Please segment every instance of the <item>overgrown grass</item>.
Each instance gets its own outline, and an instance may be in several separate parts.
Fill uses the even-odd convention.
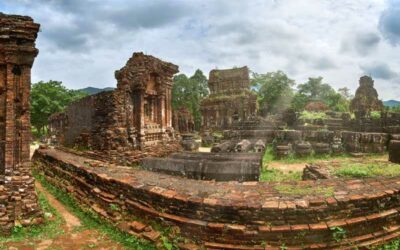
[[[381,112],[379,111],[373,111],[370,113],[370,117],[374,120],[379,120],[381,117]]]
[[[326,197],[330,197],[334,195],[334,188],[332,187],[321,187],[307,186],[287,185],[281,184],[283,185],[278,185],[274,187],[276,190],[283,194],[300,196],[313,195],[320,195]]]
[[[315,112],[303,111],[300,115],[299,119],[308,119],[313,120],[322,119],[326,119],[327,117],[327,115],[323,112]]]
[[[38,202],[44,213],[44,224],[35,225],[24,227],[20,225],[15,226],[12,231],[11,235],[7,236],[0,236],[0,248],[5,244],[3,243],[11,242],[32,241],[34,240],[51,239],[63,234],[64,232],[61,227],[65,222],[59,213],[52,207],[44,194],[38,191]]]
[[[370,249],[379,250],[396,250],[400,249],[400,239],[396,239],[398,240],[395,240],[391,242],[377,248],[372,248]]]
[[[272,145],[268,145],[265,152],[263,156],[263,166],[269,165],[267,164],[271,162],[276,162],[289,164],[300,163],[313,163],[317,161],[325,160],[342,159],[351,158],[352,156],[348,154],[331,155],[327,154],[318,155],[312,154],[308,156],[302,157],[297,156],[293,154],[281,159],[277,159],[274,155]]]
[[[289,181],[294,181],[301,180],[302,174],[302,172],[296,171],[285,173],[282,171],[278,169],[268,169],[266,168],[262,170],[260,176],[260,181],[276,182]]]
[[[112,240],[120,243],[128,249],[148,250],[152,249],[156,249],[156,247],[148,242],[137,238],[133,236],[123,232],[119,230],[114,226],[99,217],[96,213],[91,210],[84,210],[77,204],[73,198],[66,193],[58,189],[45,180],[43,176],[36,173],[35,172],[34,176],[46,189],[50,193],[58,200],[72,213],[80,219],[82,224],[82,229],[93,229],[105,234]]]
[[[398,164],[387,163],[383,162],[371,163],[368,162],[364,163],[353,163],[345,162],[338,167],[333,170],[335,175],[342,177],[365,178],[370,177],[383,176],[392,177],[396,176],[400,176],[400,169]]]

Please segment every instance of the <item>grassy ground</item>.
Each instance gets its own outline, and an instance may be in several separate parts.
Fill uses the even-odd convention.
[[[293,155],[289,155],[289,156],[282,159],[276,159],[274,155],[272,146],[268,145],[263,157],[263,166],[267,165],[272,162],[277,162],[286,164],[303,163],[313,163],[318,161],[325,160],[342,159],[351,158],[352,156],[348,154],[332,155],[315,155],[313,154],[309,156],[304,157],[300,157]],[[373,158],[376,155],[372,155]]]
[[[271,168],[271,165],[281,165],[286,167],[284,168],[289,168],[293,165],[305,164],[321,163],[327,166],[333,174],[340,177],[359,178],[364,178],[378,176],[388,176],[386,177],[400,176],[400,168],[398,164],[391,163],[387,161],[387,154],[372,154],[364,156],[361,158],[356,158],[348,154],[334,155],[312,155],[305,157],[297,157],[293,155],[283,159],[275,159],[273,153],[272,146],[268,146],[264,155],[263,158],[262,170],[260,176],[260,181],[268,181],[272,182],[291,181],[301,180],[302,172],[298,171],[298,167],[285,172],[276,168]]]
[[[334,195],[334,188],[332,187],[328,187],[302,186],[301,188],[296,186],[297,185],[287,185],[281,184],[281,185],[274,186],[276,190],[283,194],[285,194],[297,196],[318,195],[320,195],[324,197],[330,197]]]
[[[109,223],[99,218],[97,214],[90,210],[82,210],[74,200],[74,199],[64,192],[56,188],[50,184],[45,180],[43,176],[39,175],[35,175],[36,180],[40,181],[40,182],[46,189],[50,193],[58,200],[72,213],[79,218],[82,224],[79,230],[89,229],[93,229],[97,230],[102,233],[106,234],[110,239],[120,243],[128,249],[148,250],[152,249],[156,249],[156,247],[146,241],[137,238],[133,236],[120,231],[115,227]]]
[[[44,224],[36,225],[25,227],[18,225],[14,227],[10,236],[0,236],[0,249],[6,249],[3,243],[12,242],[17,242],[29,240],[36,240],[51,239],[63,234],[64,232],[61,227],[64,223],[63,219],[60,215],[49,203],[47,199],[43,193],[38,192],[38,198],[39,204],[43,210],[45,216],[45,220]]]
[[[400,167],[398,164],[394,164],[389,162],[370,162],[365,160],[360,162],[344,161],[339,163],[334,166],[328,164],[328,166],[335,175],[340,177],[359,178],[366,178],[371,177],[382,176],[391,177],[400,176]]]

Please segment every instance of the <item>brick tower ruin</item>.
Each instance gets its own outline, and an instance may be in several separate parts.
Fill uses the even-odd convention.
[[[0,12],[0,234],[10,232],[11,228],[17,223],[26,224],[30,224],[32,219],[41,213],[37,201],[37,197],[34,187],[34,180],[31,174],[30,163],[30,102],[29,102],[31,78],[31,68],[38,51],[35,47],[35,42],[39,28],[39,24],[34,23],[30,17],[13,15],[6,15]]]
[[[257,114],[257,105],[256,94],[251,92],[250,87],[249,71],[247,67],[219,70],[214,70],[210,71],[208,84],[211,94],[201,102],[201,108],[203,128],[208,129],[208,128],[225,129],[230,127],[234,121],[245,121]]]
[[[49,128],[51,134],[59,144],[69,147],[78,145],[96,150],[125,150],[138,149],[168,141],[174,137],[170,136],[172,129],[172,121],[171,92],[174,74],[178,72],[178,66],[149,55],[138,52],[133,54],[124,67],[114,73],[118,82],[115,90],[100,93],[83,98],[69,105],[63,113],[53,114],[49,119]]]

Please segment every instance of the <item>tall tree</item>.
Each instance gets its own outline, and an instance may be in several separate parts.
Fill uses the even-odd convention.
[[[189,109],[189,110],[193,116],[196,130],[200,129],[201,124],[201,120],[200,105],[202,99],[206,97],[209,93],[208,86],[208,82],[206,77],[201,70],[198,69],[190,78],[184,74],[180,74],[174,77],[174,84],[172,90],[172,105],[175,110],[181,107],[185,107]]]
[[[345,98],[349,100],[353,98],[354,96],[350,93],[350,89],[346,87],[343,87],[338,89],[338,93],[342,95]]]
[[[304,95],[310,98],[310,100],[324,100],[325,97],[330,95],[336,91],[328,84],[323,82],[323,78],[322,77],[318,77],[314,78],[310,77],[307,82],[303,84],[299,84],[297,88],[299,93]]]
[[[35,127],[37,131],[43,134],[48,123],[48,119],[51,114],[64,110],[67,105],[74,101],[86,96],[86,94],[82,92],[75,90],[69,90],[63,86],[62,82],[49,80],[49,82],[45,82],[41,81],[32,85],[31,93],[30,97],[31,99],[31,124]]]
[[[343,96],[335,91],[329,84],[323,82],[323,77],[318,77],[314,78],[310,77],[306,83],[298,85],[296,94],[292,102],[292,107],[297,110],[302,110],[308,102],[313,101],[321,101],[325,103],[331,109],[335,111],[348,111],[348,101],[345,96]],[[346,95],[348,93],[348,89],[342,89]]]
[[[270,113],[275,113],[282,112],[290,106],[291,101],[293,97],[293,91],[292,87],[295,85],[295,81],[289,78],[284,72],[280,71],[270,72],[263,74],[253,73],[252,76],[251,86],[257,90],[259,107],[265,112]]]

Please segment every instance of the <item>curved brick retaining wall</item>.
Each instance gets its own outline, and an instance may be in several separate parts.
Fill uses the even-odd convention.
[[[228,182],[210,182],[193,180],[124,167],[91,167],[90,161],[85,158],[52,149],[42,149],[35,152],[34,159],[36,168],[43,173],[48,181],[69,192],[82,203],[91,207],[102,216],[112,221],[126,220],[133,215],[150,220],[161,220],[171,225],[175,225],[181,227],[181,234],[210,249],[278,249],[283,245],[288,249],[308,248],[317,249],[343,249],[378,244],[400,236],[400,178],[385,179],[304,181],[288,183]],[[156,240],[157,233],[142,232],[143,228],[139,222],[130,222],[127,231],[144,238]],[[334,234],[338,227],[345,230],[345,239],[341,240]],[[117,204],[121,209],[118,213],[110,208],[110,204]]]

